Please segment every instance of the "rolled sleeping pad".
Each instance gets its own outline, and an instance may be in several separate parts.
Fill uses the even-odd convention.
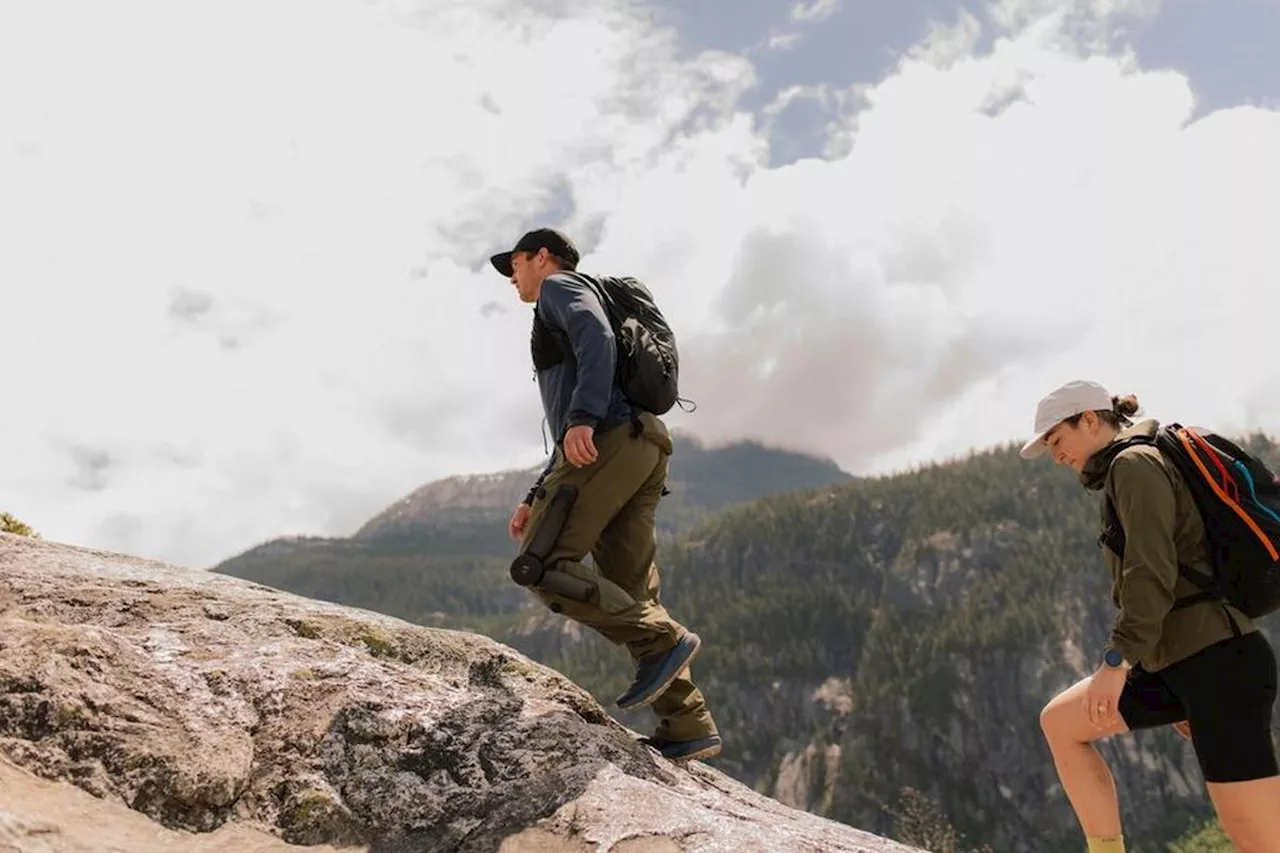
[[[559,487],[539,521],[538,527],[528,545],[513,561],[510,568],[510,575],[517,584],[527,587],[535,587],[542,591],[565,598],[582,602],[589,601],[596,589],[595,584],[571,574],[546,567],[544,560],[554,547],[567,520],[571,509],[577,497],[577,487],[570,485]]]

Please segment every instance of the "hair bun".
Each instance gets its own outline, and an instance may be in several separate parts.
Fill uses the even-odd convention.
[[[1127,417],[1135,415],[1140,411],[1140,407],[1136,395],[1132,394],[1118,395],[1112,397],[1112,401],[1113,411],[1118,414]]]

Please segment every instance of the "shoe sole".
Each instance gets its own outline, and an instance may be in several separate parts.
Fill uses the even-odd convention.
[[[668,755],[659,747],[644,737],[638,742],[658,753],[667,760],[677,763],[708,758],[719,755],[722,751],[722,743],[710,744],[700,749],[681,755]]]
[[[720,754],[722,750],[722,745],[715,745],[690,753],[674,757],[663,756],[676,763],[682,763],[694,760],[700,760],[714,757]]]
[[[617,707],[623,710],[631,710],[648,706],[660,698],[684,669],[690,666],[700,651],[702,643],[699,637],[691,653],[682,666],[674,670],[670,677],[649,693],[647,698],[641,698],[625,705],[617,702]]]

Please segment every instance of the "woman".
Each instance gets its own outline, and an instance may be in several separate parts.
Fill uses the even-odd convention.
[[[1112,599],[1119,611],[1094,673],[1054,697],[1041,713],[1041,722],[1060,780],[1087,839],[1089,853],[1124,853],[1124,845],[1114,780],[1091,742],[1129,731],[1173,724],[1193,744],[1210,798],[1227,835],[1239,851],[1262,853],[1280,852],[1280,773],[1269,730],[1277,689],[1276,660],[1271,646],[1249,618],[1224,602],[1205,601],[1174,609],[1174,600],[1200,591],[1178,573],[1178,565],[1211,572],[1204,526],[1187,485],[1173,465],[1149,444],[1125,445],[1126,437],[1155,434],[1156,421],[1132,422],[1139,408],[1135,397],[1114,397],[1097,383],[1074,381],[1041,399],[1035,417],[1036,435],[1020,451],[1025,459],[1049,453],[1056,463],[1073,469],[1085,487],[1110,496],[1125,537],[1124,558],[1102,549],[1112,577]]]

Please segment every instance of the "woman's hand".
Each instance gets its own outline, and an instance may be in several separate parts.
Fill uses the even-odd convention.
[[[1101,729],[1114,725],[1119,721],[1118,703],[1128,675],[1128,669],[1116,667],[1109,667],[1104,665],[1094,673],[1086,690],[1084,700],[1086,713],[1091,722],[1096,728]]]

